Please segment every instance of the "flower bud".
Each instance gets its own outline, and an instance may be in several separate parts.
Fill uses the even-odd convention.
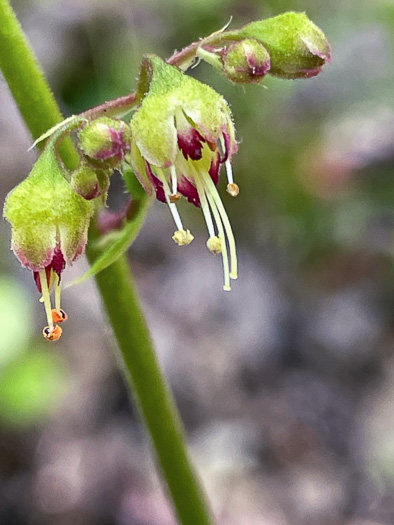
[[[78,134],[78,145],[84,155],[91,161],[100,166],[115,167],[123,160],[125,153],[130,150],[131,136],[131,132],[129,127],[125,122],[107,117],[102,117],[86,124]]]
[[[260,82],[270,69],[270,57],[266,49],[261,42],[255,39],[249,38],[233,44],[224,49],[222,57],[223,71],[228,79],[235,83],[255,83]]]
[[[261,42],[268,51],[271,61],[270,74],[284,79],[307,78],[315,76],[321,71],[324,64],[330,60],[331,56],[330,46],[323,32],[307,17],[305,13],[288,12],[278,16],[259,21],[253,22],[240,29],[239,34],[247,38],[254,38]]]
[[[100,193],[100,187],[97,175],[95,170],[90,166],[84,163],[79,166],[72,174],[71,179],[71,185],[75,192],[82,197],[87,200],[91,200],[97,197]]]

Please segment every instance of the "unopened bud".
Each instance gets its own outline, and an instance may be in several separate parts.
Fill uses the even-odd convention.
[[[75,170],[72,174],[71,179],[71,185],[75,192],[85,199],[87,200],[91,200],[97,197],[101,193],[98,178],[95,170],[90,166],[86,164],[83,164]]]
[[[98,165],[105,165],[109,167],[115,167],[123,160],[125,153],[130,150],[131,138],[131,133],[129,125],[122,121],[105,117],[103,117],[86,124],[78,134],[78,144],[83,154]]]
[[[278,16],[259,21],[253,22],[240,29],[239,34],[244,37],[257,39],[269,52],[271,63],[270,74],[284,79],[307,78],[315,76],[321,71],[324,64],[331,59],[331,50],[328,40],[322,31],[307,17],[305,13],[287,12]]]
[[[268,52],[262,43],[255,39],[251,38],[247,38],[239,42],[237,42],[225,48],[222,56],[223,70],[228,79],[235,83],[255,83],[260,82],[270,69],[270,57]]]

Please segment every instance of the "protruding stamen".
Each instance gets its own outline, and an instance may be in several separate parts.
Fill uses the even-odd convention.
[[[223,290],[227,291],[231,291],[230,280],[230,271],[228,253],[227,248],[222,221],[215,202],[213,200],[211,195],[207,192],[206,196],[209,202],[211,210],[215,220],[218,231],[218,237],[221,244],[221,250],[223,265],[224,277],[224,281]]]
[[[162,182],[164,190],[166,200],[173,218],[178,230],[184,231],[184,228],[179,213],[174,202],[171,202],[171,192],[168,183],[164,174],[160,168],[156,168],[155,173],[156,177]]]
[[[237,279],[237,261],[236,248],[235,241],[230,222],[222,202],[218,193],[216,187],[210,177],[204,177],[203,182],[206,188],[207,192],[207,196],[210,201],[212,200],[216,206],[222,220],[225,229],[229,244],[231,261],[231,268],[230,275],[231,279]],[[212,211],[214,211],[214,206],[211,205]]]
[[[238,196],[239,192],[239,186],[235,183],[229,183],[227,186],[227,192],[233,197],[234,197]]]
[[[227,160],[225,163],[227,177],[229,185],[235,184],[234,183],[232,168],[230,160]]]
[[[58,310],[62,309],[61,308],[61,291],[60,278],[58,274],[56,274],[56,278],[55,299],[55,308]]]
[[[44,305],[48,324],[49,332],[51,332],[54,330],[54,326],[52,316],[52,312],[50,296],[49,292],[46,271],[42,269],[39,273],[40,280],[42,293],[42,298]]]
[[[173,164],[170,168],[171,178],[172,190],[172,194],[175,195],[177,194],[177,177],[176,170],[174,165]]]
[[[173,236],[172,237],[173,240],[180,246],[188,245],[189,244],[193,241],[194,237],[191,233],[190,230],[182,230],[184,229],[175,231]]]
[[[217,254],[221,254],[222,252],[222,240],[217,236],[213,236],[215,237],[210,237],[207,242],[207,248],[213,253]]]
[[[43,335],[47,340],[52,341],[57,341],[61,336],[62,332],[62,328],[56,325],[56,326],[52,328],[52,329],[48,326],[43,329]]]
[[[216,236],[211,214],[206,196],[202,182],[200,179],[200,175],[198,171],[192,163],[190,163],[196,177],[194,177],[199,197],[201,206],[204,216],[210,238],[212,238]]]

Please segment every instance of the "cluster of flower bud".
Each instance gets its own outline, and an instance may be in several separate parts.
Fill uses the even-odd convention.
[[[303,13],[288,12],[278,16],[251,23],[238,30],[230,32],[230,36],[235,40],[228,45],[214,46],[205,46],[203,42],[198,51],[198,56],[218,69],[233,83],[242,84],[261,82],[267,74],[286,79],[307,78],[315,76],[320,72],[324,64],[330,60],[331,56],[330,46],[323,32]]]
[[[123,121],[106,117],[102,117],[92,121],[85,122],[82,127],[77,133],[77,143],[80,154],[80,162],[77,168],[71,173],[71,185],[75,192],[87,200],[91,200],[101,196],[105,202],[110,182],[110,177],[114,168],[118,167],[124,159],[125,155],[130,151],[131,137],[131,131],[129,125]]]

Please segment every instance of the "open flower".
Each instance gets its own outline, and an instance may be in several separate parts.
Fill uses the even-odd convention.
[[[37,161],[28,177],[9,193],[5,202],[4,216],[12,226],[12,249],[22,265],[33,271],[34,278],[44,303],[48,326],[44,327],[43,334],[49,340],[58,340],[63,330],[56,324],[68,318],[61,307],[61,277],[66,264],[71,264],[83,253],[87,238],[87,230],[93,210],[93,205],[75,193],[70,184],[64,177],[63,169],[59,166],[54,147],[49,144]],[[55,308],[52,310],[50,291],[55,288]]]
[[[221,166],[225,164],[228,180],[227,191],[233,196],[237,195],[239,190],[233,179],[231,164],[232,155],[237,151],[234,128],[229,107],[225,100],[211,88],[181,73],[178,69],[167,64],[157,57],[149,56],[152,72],[148,94],[144,97],[140,108],[135,114],[130,124],[132,131],[132,142],[130,155],[126,157],[130,162],[140,182],[148,193],[155,191],[157,199],[168,204],[177,228],[173,236],[174,241],[179,245],[188,245],[193,239],[192,233],[184,228],[175,203],[183,196],[190,202],[202,209],[209,233],[207,245],[212,252],[222,254],[224,270],[224,290],[230,290],[230,279],[237,279],[237,263],[235,241],[230,223],[216,187]]]

